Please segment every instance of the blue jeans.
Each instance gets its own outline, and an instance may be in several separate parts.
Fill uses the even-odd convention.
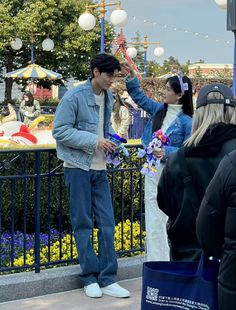
[[[96,282],[102,287],[109,285],[116,282],[117,266],[117,261],[114,243],[114,231],[115,223],[109,185],[106,172],[105,170],[93,170],[87,171],[77,168],[65,168],[65,183],[68,189],[69,197],[71,222],[76,244],[81,270],[80,277],[85,286]],[[93,228],[94,219],[96,220],[98,231],[98,255],[95,254],[91,240],[91,236]]]

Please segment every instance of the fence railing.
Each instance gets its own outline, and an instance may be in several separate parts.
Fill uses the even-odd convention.
[[[148,115],[144,110],[140,110],[130,109],[130,124],[128,132],[128,135],[129,139],[137,139],[141,138],[145,126],[148,120]]]
[[[145,126],[149,116],[148,115],[144,110],[139,109],[137,110],[131,108],[129,109],[130,113],[130,127],[129,125],[128,135],[129,139],[137,139],[141,138]],[[44,114],[54,114],[56,110],[56,106],[42,106],[41,109],[41,113]]]
[[[0,151],[0,274],[23,270],[34,270],[39,273],[42,268],[78,262],[73,238],[70,226],[68,200],[63,178],[63,169],[61,161],[57,159],[55,149],[39,149],[35,150]],[[110,181],[111,191],[116,221],[115,244],[118,257],[136,255],[144,250],[143,245],[145,233],[143,219],[143,179],[140,173],[141,160],[135,157],[137,146],[127,146],[130,154],[117,168],[108,167],[108,176]],[[94,248],[97,249],[96,222],[93,236]]]

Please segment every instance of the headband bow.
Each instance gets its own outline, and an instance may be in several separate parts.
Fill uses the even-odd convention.
[[[180,71],[175,70],[177,69],[173,69],[172,72],[175,73],[179,80],[179,82],[181,90],[182,95],[184,95],[185,91],[186,91],[190,88],[188,88],[188,83],[186,82],[185,84],[183,81],[183,75],[182,71],[178,70]]]

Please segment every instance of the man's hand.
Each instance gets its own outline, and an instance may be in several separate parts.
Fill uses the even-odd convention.
[[[107,139],[102,138],[102,140],[101,138],[98,142],[98,146],[96,147],[101,150],[106,151],[110,153],[111,153],[115,150],[116,146],[116,144],[111,141]]]

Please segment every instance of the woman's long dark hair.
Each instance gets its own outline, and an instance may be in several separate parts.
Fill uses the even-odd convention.
[[[24,93],[23,96],[23,100],[25,95],[26,96],[30,99],[29,100],[28,102],[26,101],[25,100],[25,105],[29,106],[33,106],[34,98],[31,92],[28,91]]]
[[[183,113],[192,117],[193,113],[192,89],[192,84],[190,79],[186,76],[184,76],[183,79],[183,83],[187,83],[188,85],[188,90],[185,91],[183,96],[179,99],[179,104],[183,106],[182,107]],[[162,110],[158,111],[153,120],[152,132],[153,132],[161,128],[168,109],[168,104],[164,103],[164,107]],[[170,86],[174,91],[177,94],[181,93],[181,88],[178,76],[176,75],[171,77],[166,80],[166,85],[169,81]]]
[[[125,105],[124,104],[124,103],[122,99],[118,93],[114,93],[113,96],[114,100],[113,107],[113,117],[116,123],[118,124],[121,122],[120,113],[119,115],[120,107]]]

